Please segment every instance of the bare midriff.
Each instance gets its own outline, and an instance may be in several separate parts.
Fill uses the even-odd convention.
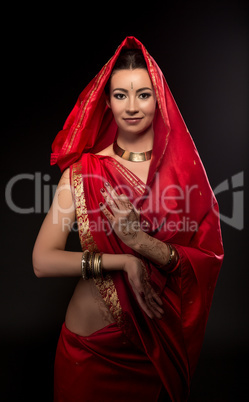
[[[111,323],[115,322],[108,308],[105,304],[93,280],[91,279],[84,281],[80,279],[76,287],[67,309],[65,320],[66,327],[72,332],[82,336],[87,336],[103,328]]]

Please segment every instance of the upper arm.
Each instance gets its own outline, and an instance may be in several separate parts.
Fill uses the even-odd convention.
[[[70,232],[71,228],[75,221],[75,210],[71,188],[70,183],[70,171],[68,167],[63,173],[60,180],[50,209],[42,225],[35,244],[34,252],[40,253],[56,249],[64,250],[68,235]]]

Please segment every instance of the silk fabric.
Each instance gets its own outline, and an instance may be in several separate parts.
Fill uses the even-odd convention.
[[[214,290],[223,258],[223,248],[219,220],[218,205],[211,188],[197,150],[159,67],[141,43],[133,37],[128,37],[121,44],[114,55],[81,94],[63,129],[57,136],[53,144],[52,164],[57,163],[62,171],[70,165],[72,189],[73,188],[82,249],[97,250],[106,253],[136,253],[119,240],[115,233],[111,231],[99,208],[99,202],[103,201],[100,190],[105,181],[109,181],[119,194],[125,193],[140,211],[143,230],[159,240],[173,244],[180,255],[180,266],[175,270],[167,274],[167,269],[160,269],[149,260],[143,258],[152,286],[159,292],[164,304],[165,313],[162,320],[151,320],[139,308],[125,275],[118,271],[110,275],[103,281],[96,281],[96,285],[119,326],[130,341],[146,354],[156,370],[172,401],[184,402],[188,398],[191,380],[199,357]],[[117,128],[111,112],[105,103],[104,88],[119,54],[122,48],[139,48],[143,52],[157,99],[157,109],[153,124],[155,134],[152,155],[147,183],[143,183],[138,177],[113,158],[95,154],[113,143],[117,134]]]

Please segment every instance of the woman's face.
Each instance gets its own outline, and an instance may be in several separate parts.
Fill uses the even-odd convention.
[[[132,70],[119,70],[113,73],[110,84],[110,94],[107,103],[112,110],[114,117],[119,129],[124,133],[131,133],[138,134],[146,131],[151,127],[155,113],[156,107],[156,99],[152,84],[147,70],[143,69],[136,69]]]

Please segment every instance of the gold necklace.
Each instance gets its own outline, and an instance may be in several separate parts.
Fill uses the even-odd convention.
[[[119,147],[116,141],[113,144],[113,149],[116,154],[122,158],[129,161],[136,162],[142,162],[148,160],[150,160],[152,155],[152,150],[145,152],[132,152],[126,151]]]

